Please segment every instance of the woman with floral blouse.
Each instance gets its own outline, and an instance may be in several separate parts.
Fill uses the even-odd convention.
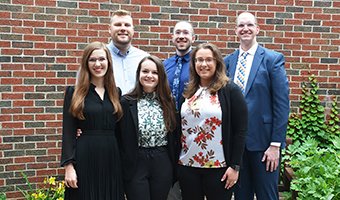
[[[175,106],[167,80],[163,65],[160,59],[154,56],[148,56],[141,60],[137,69],[135,88],[121,99],[121,103],[124,114],[119,124],[118,138],[120,149],[122,163],[124,187],[126,196],[128,200],[166,200],[170,188],[174,180],[174,166],[176,166],[174,148],[174,131],[176,123]]]
[[[247,107],[241,91],[226,75],[224,62],[220,52],[214,44],[205,43],[200,45],[192,52],[190,67],[190,79],[187,87],[180,102],[181,130],[180,145],[178,165],[178,179],[182,192],[183,200],[202,200],[206,198],[209,200],[224,200],[231,199],[232,193],[232,188],[237,182],[239,174],[239,169],[244,147],[247,128]]]

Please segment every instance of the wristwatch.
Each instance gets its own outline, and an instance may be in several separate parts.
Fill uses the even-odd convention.
[[[230,167],[236,171],[239,172],[240,170],[240,166],[238,165],[231,165]]]

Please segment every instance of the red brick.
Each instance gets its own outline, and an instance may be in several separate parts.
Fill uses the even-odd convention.
[[[44,22],[42,21],[37,21],[27,20],[22,21],[24,22],[24,26],[31,27],[44,27]]]
[[[1,144],[0,142],[0,150],[3,150],[1,151],[6,150],[13,150],[13,144]],[[1,160],[0,158],[0,162],[1,164]]]
[[[45,41],[45,36],[39,35],[24,35],[24,40],[29,41]]]
[[[46,127],[61,127],[62,126],[62,122],[46,122]]]
[[[141,8],[141,12],[152,13],[159,13],[160,11],[160,7],[158,6],[142,6]]]
[[[188,1],[173,1],[172,4],[173,7],[182,7],[186,8],[190,7],[190,2]]]
[[[199,22],[204,21],[208,21],[208,16],[200,15],[198,16],[190,16],[190,21],[196,22],[195,21]],[[196,33],[196,28],[195,31]]]
[[[34,72],[20,71],[14,71],[13,73],[13,77],[34,77]]]
[[[32,100],[24,100],[20,101],[13,101],[13,106],[16,107],[27,106],[25,107],[31,106],[35,105],[34,104]]]
[[[56,148],[54,149],[48,149],[48,155],[60,155],[61,151],[61,149],[60,148]]]
[[[2,124],[2,128],[23,128],[24,126],[23,127],[23,122],[3,122]]]
[[[42,143],[37,143],[36,146],[37,144],[37,148],[56,148],[57,147],[56,142],[46,142]]]
[[[5,168],[6,171],[11,171],[24,170],[25,169],[25,165],[23,164],[16,164],[14,165],[6,165]]]
[[[67,24],[64,22],[54,22],[48,21],[50,22],[46,22],[46,27],[57,28],[67,28]]]
[[[53,85],[65,85],[65,79],[61,79],[57,78],[59,79],[46,79],[46,84]]]
[[[70,58],[64,57],[66,58],[59,58],[59,56],[56,60],[57,63],[76,63],[77,62],[76,58]]]
[[[48,169],[44,170],[37,170],[37,175],[40,176],[49,176],[55,174],[56,174],[56,169]]]
[[[47,168],[47,163],[28,163],[27,166],[28,169],[42,169]]]
[[[55,7],[56,5],[56,0],[35,0],[35,5],[38,6],[44,6]]]
[[[18,157],[14,158],[14,163],[26,163],[35,162],[35,157]]]
[[[314,14],[312,19],[326,20],[330,20],[331,19],[331,15],[327,14]],[[312,18],[308,18],[306,19],[310,19]]]
[[[150,27],[150,31],[153,32],[161,32],[170,33],[170,28],[168,27]]]
[[[16,4],[29,5],[34,5],[34,1],[32,0],[12,0],[12,4]]]
[[[41,72],[37,71],[35,74],[35,77],[47,77],[45,78],[50,77],[56,77],[56,72],[51,71],[53,72]]]
[[[0,121],[12,121],[12,115],[0,115]]]
[[[97,9],[99,8],[99,4],[97,3],[83,2],[79,2],[79,8],[84,9]]]
[[[110,16],[110,12],[109,11],[97,10],[90,10],[89,13],[90,16],[101,16],[106,17]]]
[[[34,129],[30,129],[27,128],[23,129],[18,129],[14,130],[14,135],[32,135],[34,133]]]
[[[35,70],[33,71],[38,70],[44,70],[45,68],[44,64],[25,64],[24,66],[25,70]]]
[[[41,43],[37,43],[39,42],[35,43],[35,48],[50,49],[55,49],[55,43],[46,43],[48,42]]]
[[[2,108],[0,109],[2,114],[11,114],[18,113],[22,113],[22,109],[20,108]]]
[[[24,113],[43,113],[44,111],[44,109],[42,108],[24,108]]]
[[[5,99],[3,100],[8,99],[12,100],[17,99],[23,99],[23,94],[21,93],[2,93],[2,99]]]
[[[55,118],[56,118],[54,114],[40,114],[42,115],[38,114],[36,115],[35,116],[36,120],[41,120],[39,121],[48,120],[55,120]]]
[[[217,15],[217,13],[218,15],[217,10],[207,9],[199,9],[199,14],[202,15]]]

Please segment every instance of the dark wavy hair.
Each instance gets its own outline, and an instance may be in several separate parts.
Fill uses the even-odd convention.
[[[173,131],[174,130],[176,125],[176,121],[175,112],[176,112],[174,100],[171,92],[166,73],[164,69],[164,66],[162,62],[158,57],[150,55],[145,57],[139,62],[136,74],[136,81],[134,89],[132,91],[125,95],[128,99],[138,99],[142,98],[143,94],[143,87],[140,82],[139,80],[141,69],[142,63],[147,60],[149,60],[155,63],[157,68],[158,76],[158,83],[156,87],[155,92],[159,100],[163,113],[164,122],[167,130],[169,131]]]
[[[211,92],[210,93],[214,94],[228,83],[229,79],[226,74],[226,69],[222,55],[217,46],[211,43],[204,43],[200,44],[192,51],[190,65],[190,77],[189,82],[183,94],[184,98],[188,98],[192,97],[199,88],[200,84],[200,77],[196,71],[195,67],[196,63],[195,61],[197,52],[201,49],[207,49],[211,50],[216,61],[216,70],[213,78],[210,84],[207,89]]]

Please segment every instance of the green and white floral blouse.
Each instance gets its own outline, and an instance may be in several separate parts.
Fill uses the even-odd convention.
[[[137,101],[138,117],[138,124],[139,132],[138,143],[140,147],[149,148],[154,147],[158,147],[167,145],[167,131],[165,125],[163,116],[163,112],[161,106],[155,93],[145,93],[141,99]]]

